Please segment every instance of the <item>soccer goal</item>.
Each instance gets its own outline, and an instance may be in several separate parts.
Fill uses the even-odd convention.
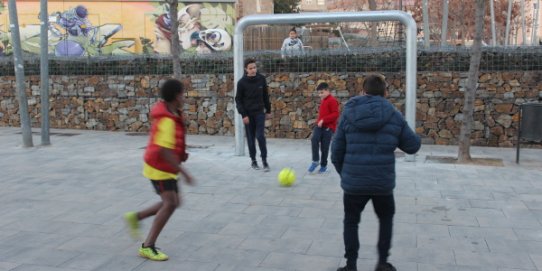
[[[405,26],[406,34],[406,64],[405,75],[406,79],[405,84],[406,91],[405,112],[405,118],[412,129],[415,129],[416,97],[416,76],[417,66],[416,23],[410,14],[402,11],[389,10],[387,11],[340,12],[327,13],[329,12],[317,13],[283,14],[266,14],[252,15],[244,17],[237,23],[234,34],[234,96],[237,91],[236,87],[238,82],[242,77],[244,73],[244,46],[243,33],[246,28],[253,25],[267,24],[268,25],[289,25],[315,23],[359,22],[368,22],[399,21]],[[241,116],[235,113],[235,155],[241,156],[245,156],[244,139],[244,127]],[[413,161],[415,156],[407,156],[407,160]]]

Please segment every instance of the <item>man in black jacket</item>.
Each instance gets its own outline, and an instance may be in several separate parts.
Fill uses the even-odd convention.
[[[256,160],[256,153],[255,140],[257,140],[260,149],[263,166],[264,171],[269,171],[269,166],[267,162],[267,152],[265,134],[264,130],[266,117],[270,117],[270,112],[271,108],[269,98],[268,89],[265,77],[257,72],[256,61],[253,59],[247,59],[244,64],[245,74],[237,83],[237,91],[235,99],[237,110],[242,116],[245,127],[248,146],[253,169],[260,169]]]

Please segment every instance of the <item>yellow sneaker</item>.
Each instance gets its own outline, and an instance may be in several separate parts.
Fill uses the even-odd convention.
[[[139,250],[139,255],[142,257],[155,261],[165,261],[169,259],[169,257],[158,249],[153,246],[148,247],[144,247],[143,244]]]
[[[135,240],[141,240],[141,237],[139,229],[139,220],[136,212],[128,212],[124,214],[124,219],[130,231],[130,233],[131,237]]]

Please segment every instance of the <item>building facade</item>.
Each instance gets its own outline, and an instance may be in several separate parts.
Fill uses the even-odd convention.
[[[327,7],[326,0],[301,0],[300,5],[300,11],[303,12],[322,12],[327,11]]]
[[[237,9],[236,7],[238,18],[249,15],[254,14],[274,14],[274,4],[273,0],[238,0],[237,3]]]

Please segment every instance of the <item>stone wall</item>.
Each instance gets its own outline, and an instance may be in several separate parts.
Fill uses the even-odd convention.
[[[525,102],[539,101],[542,97],[542,71],[534,72],[504,72],[482,73],[479,78],[479,86],[474,105],[474,119],[472,141],[473,145],[510,147],[514,145],[516,140],[519,117],[519,105]],[[444,144],[457,144],[460,130],[460,122],[463,118],[462,110],[463,104],[464,86],[467,80],[467,73],[427,73],[418,78],[417,126],[416,132],[426,137],[423,141],[427,143]]]
[[[50,119],[52,128],[66,128],[144,132],[149,130],[149,109],[158,98],[158,85],[163,76],[102,76],[52,76],[50,80]],[[267,133],[270,137],[309,138],[317,113],[319,101],[314,89],[319,80],[325,80],[329,82],[336,97],[344,104],[349,98],[359,93],[364,73],[276,73],[267,75],[272,103],[273,118],[266,122]],[[481,74],[475,105],[473,144],[483,146],[512,146],[515,141],[518,123],[518,105],[527,101],[536,101],[542,98],[542,71],[524,72],[494,72]],[[430,144],[456,144],[462,115],[463,86],[466,82],[467,73],[443,72],[418,73],[417,133],[424,137],[424,142]],[[192,75],[182,79],[187,87],[185,108],[188,131],[192,134],[234,135],[233,75]],[[0,77],[0,126],[20,126],[15,89],[15,78],[11,76]],[[33,127],[40,127],[39,76],[28,76],[27,81],[27,91],[29,107]],[[404,75],[397,73],[387,73],[386,77],[389,85],[389,98],[398,109],[404,112]]]

